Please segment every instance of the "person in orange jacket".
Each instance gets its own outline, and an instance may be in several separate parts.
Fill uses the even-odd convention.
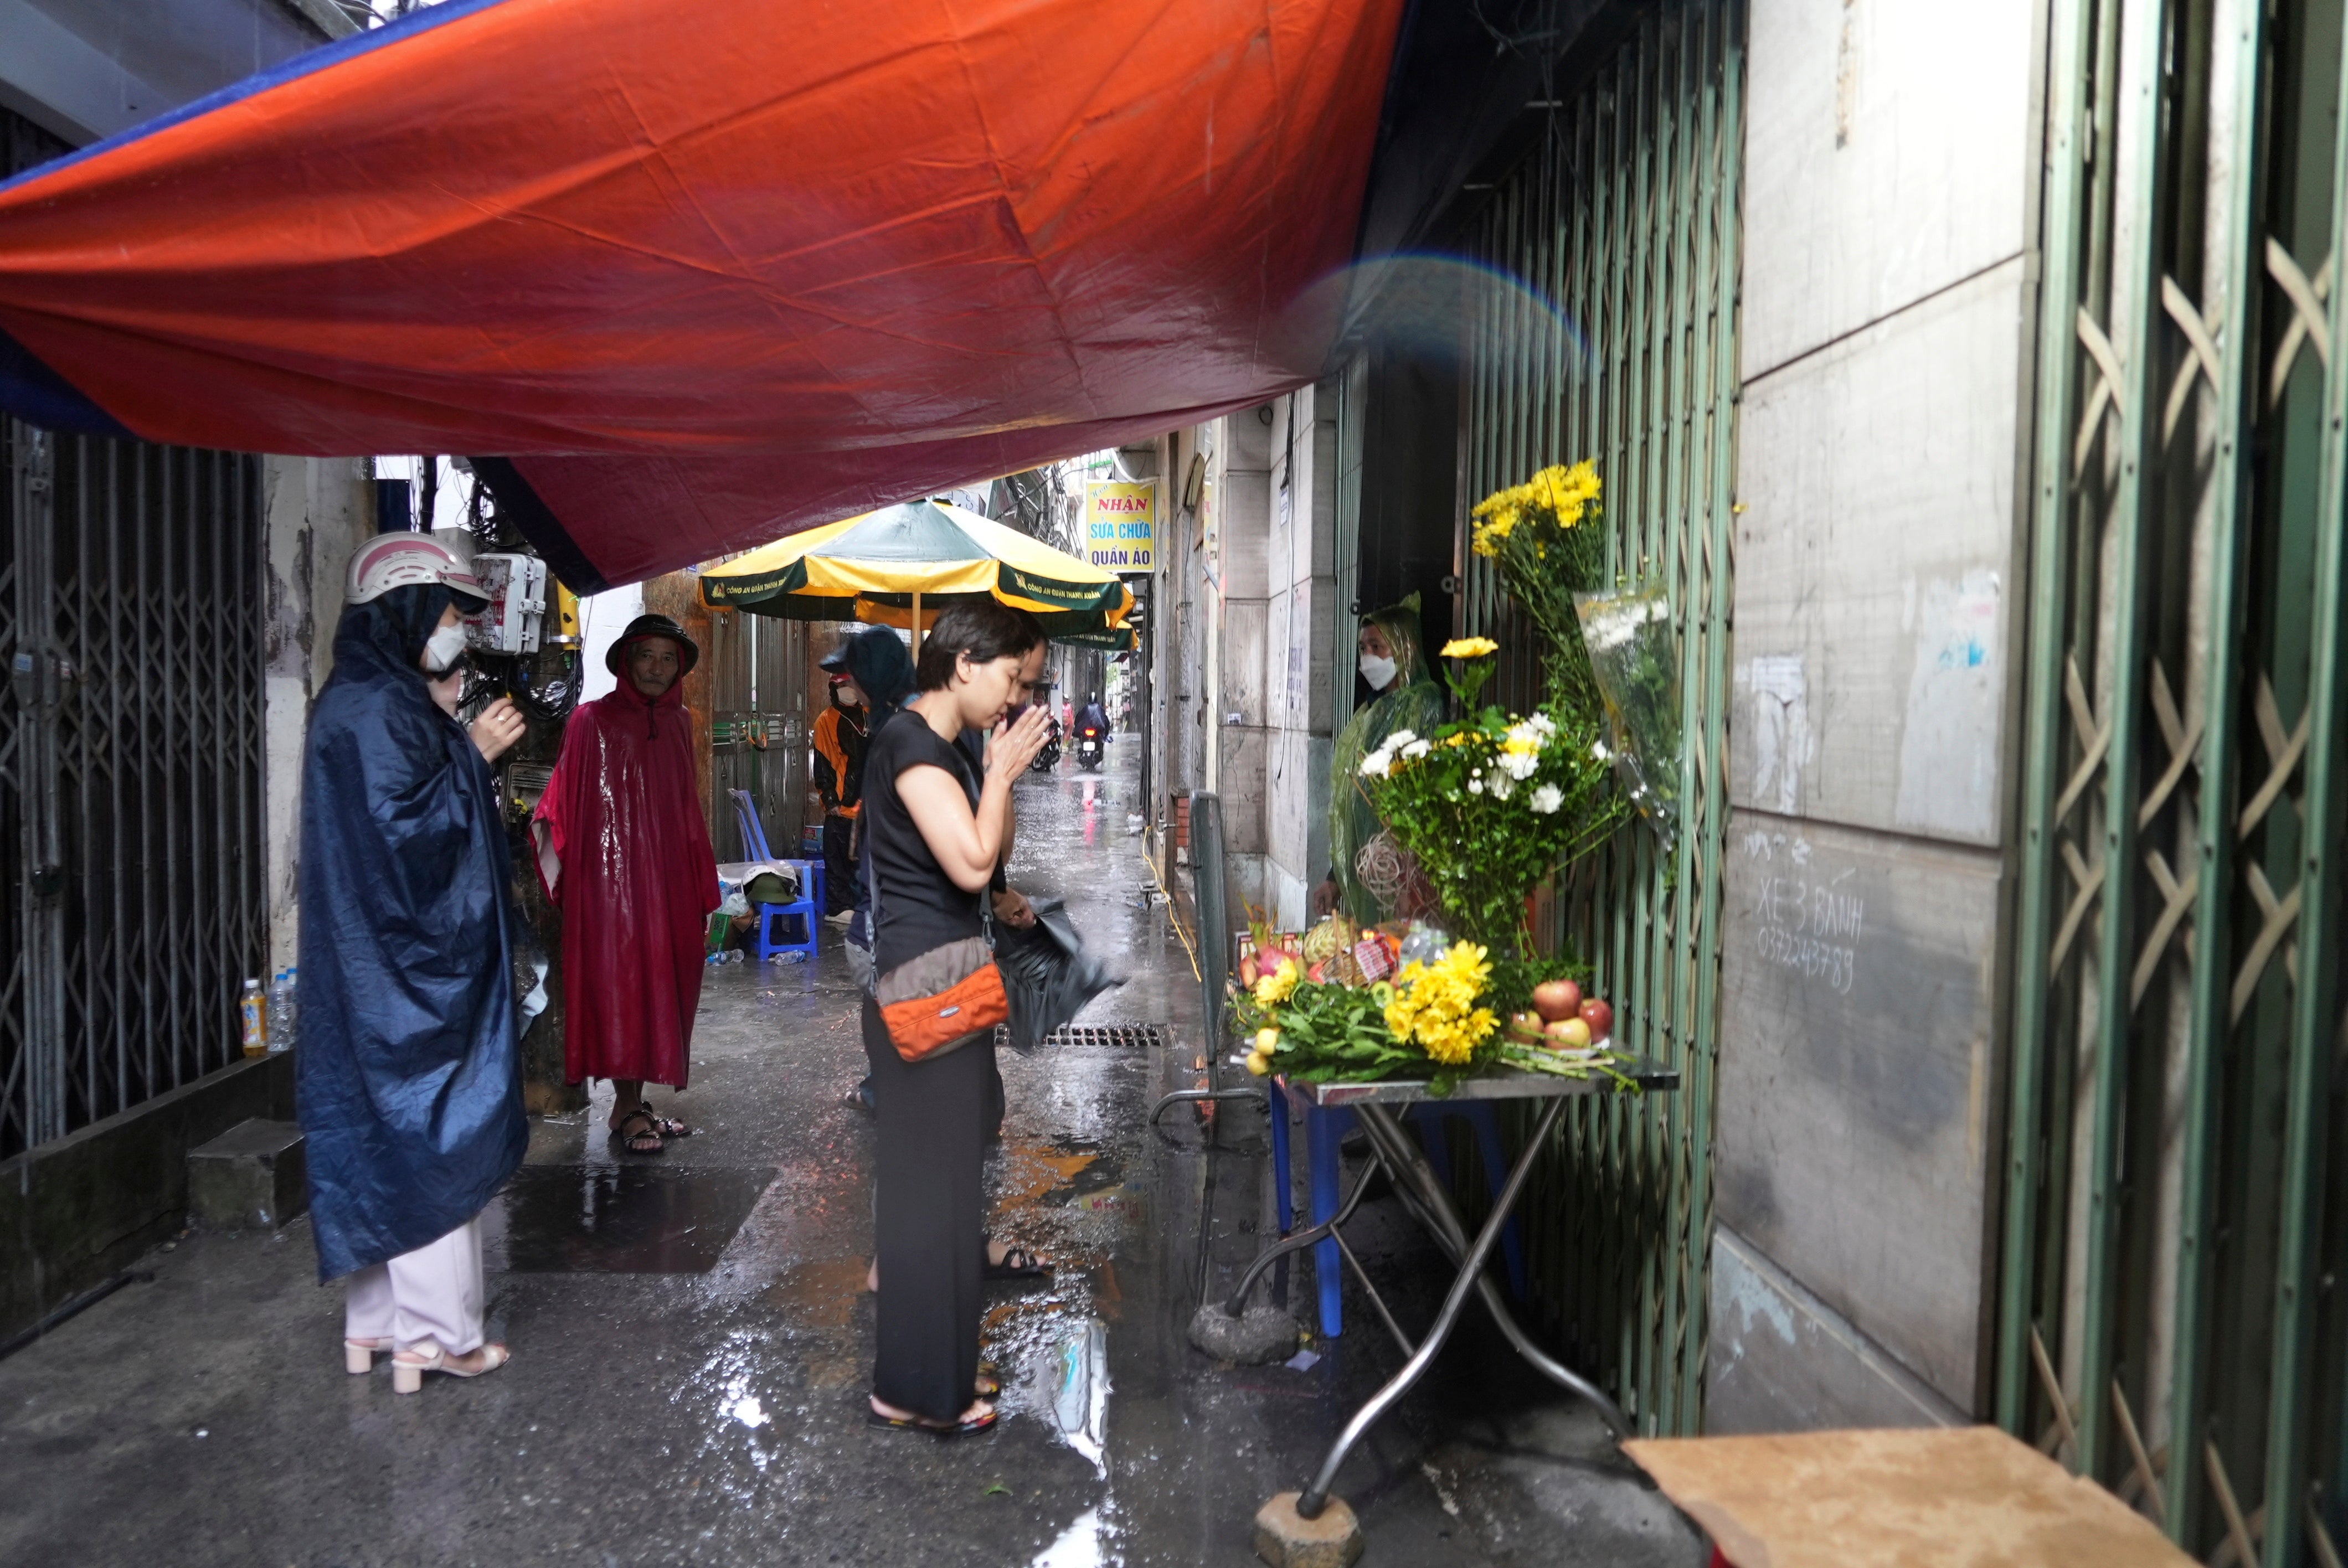
[[[854,910],[857,868],[853,834],[861,805],[864,759],[870,736],[865,699],[841,658],[844,648],[822,661],[830,677],[829,704],[813,725],[813,777],[824,808],[823,842],[827,920],[837,925],[847,925]]]

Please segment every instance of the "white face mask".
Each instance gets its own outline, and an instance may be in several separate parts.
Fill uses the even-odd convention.
[[[424,656],[425,668],[435,676],[445,674],[454,664],[467,647],[467,628],[461,623],[452,626],[443,626],[435,630],[427,641]]]
[[[863,695],[860,689],[851,682],[842,682],[836,685],[835,692],[839,701],[843,706],[860,707],[864,702]]]
[[[1360,656],[1358,667],[1361,674],[1374,690],[1384,691],[1394,680],[1397,671],[1396,662],[1391,658],[1365,653]]]

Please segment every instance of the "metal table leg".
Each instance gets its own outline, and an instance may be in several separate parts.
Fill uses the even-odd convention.
[[[1456,1264],[1463,1256],[1468,1240],[1446,1184],[1437,1176],[1416,1144],[1385,1106],[1362,1106],[1365,1132],[1400,1177],[1395,1185],[1409,1209]],[[1611,1397],[1542,1350],[1515,1320],[1498,1286],[1479,1270],[1475,1276],[1478,1292],[1500,1329],[1516,1351],[1550,1379],[1592,1404],[1618,1438],[1632,1434],[1628,1419]],[[1518,1162],[1522,1169],[1542,1146],[1543,1134],[1538,1132]]]
[[[1471,1290],[1483,1282],[1487,1303],[1500,1319],[1505,1333],[1513,1327],[1496,1290],[1481,1279],[1482,1270],[1527,1183],[1532,1165],[1561,1111],[1564,1099],[1553,1097],[1544,1108],[1529,1142],[1494,1202],[1491,1212],[1462,1259],[1458,1272],[1430,1329],[1401,1369],[1359,1409],[1344,1427],[1295,1507],[1299,1517],[1315,1519],[1323,1511],[1336,1472],[1351,1449],[1369,1429],[1411,1389],[1446,1343]],[[1376,1125],[1378,1143],[1390,1157],[1401,1133],[1384,1105],[1360,1105],[1364,1125]],[[1430,1204],[1434,1213],[1457,1224],[1447,1196]],[[1522,1351],[1526,1348],[1512,1332],[1509,1339]]]
[[[1286,1236],[1258,1253],[1222,1307],[1228,1315],[1236,1317],[1242,1312],[1246,1296],[1256,1279],[1276,1260],[1335,1235],[1339,1227],[1349,1219],[1364,1197],[1373,1174],[1385,1164],[1385,1157],[1374,1153],[1374,1156],[1338,1210],[1328,1221]]]

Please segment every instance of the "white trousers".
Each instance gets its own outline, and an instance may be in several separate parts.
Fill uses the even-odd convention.
[[[345,1337],[363,1340],[391,1339],[399,1349],[409,1349],[430,1338],[451,1355],[467,1355],[483,1344],[483,1276],[479,1215],[423,1247],[355,1272],[346,1278]]]

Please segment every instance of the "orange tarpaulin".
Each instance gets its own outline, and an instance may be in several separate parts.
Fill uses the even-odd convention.
[[[148,439],[307,455],[448,452],[510,456],[502,486],[592,579],[633,579],[943,484],[986,477],[1261,399],[1316,374],[1336,323],[1337,292],[1309,287],[1349,261],[1402,0],[891,0],[778,5],[771,0],[457,0],[351,39],[0,188],[0,329],[18,344],[16,388],[55,374],[54,396]]]

